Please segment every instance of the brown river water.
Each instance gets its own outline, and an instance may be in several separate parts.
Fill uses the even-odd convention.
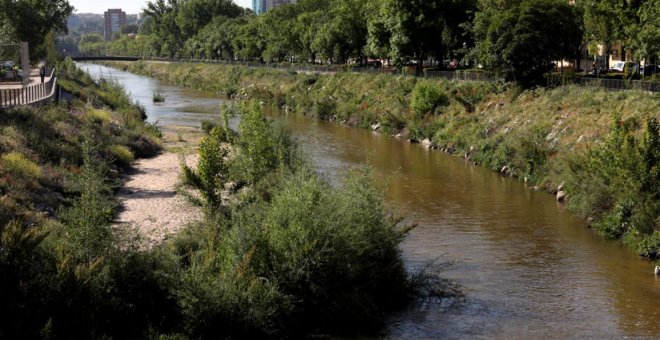
[[[407,221],[418,224],[401,245],[403,256],[410,270],[442,268],[441,275],[460,285],[465,299],[421,302],[388,318],[387,337],[399,339],[442,338],[660,338],[660,278],[653,276],[653,263],[640,258],[620,244],[602,239],[589,229],[585,221],[573,215],[546,193],[536,192],[517,181],[449,155],[390,137],[333,123],[304,118],[296,115],[281,115],[276,118],[289,127],[299,139],[306,153],[315,163],[319,172],[332,182],[339,183],[347,169],[370,164],[387,185],[387,203],[407,216]],[[163,125],[199,126],[201,121],[217,119],[217,107],[222,100],[213,94],[167,85],[157,80],[91,64],[81,64],[94,76],[114,77],[146,108],[149,121]],[[152,104],[152,95],[156,90],[167,96],[164,104]]]

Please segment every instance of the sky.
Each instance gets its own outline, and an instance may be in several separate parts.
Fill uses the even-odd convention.
[[[106,0],[69,0],[69,3],[76,8],[76,13],[93,13],[102,14],[109,8],[120,8],[128,14],[135,14],[140,13],[142,9],[148,1],[146,0],[114,0],[110,1]],[[251,7],[252,0],[234,0],[234,2],[243,7]]]

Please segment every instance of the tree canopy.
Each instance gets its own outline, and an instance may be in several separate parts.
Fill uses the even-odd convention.
[[[12,29],[11,35],[18,41],[25,41],[29,43],[32,55],[35,56],[40,53],[47,35],[52,31],[56,33],[66,33],[67,27],[67,19],[73,11],[73,7],[69,4],[67,0],[0,0],[0,5],[2,9],[0,12],[0,23],[4,23]]]
[[[549,0],[523,0],[521,1],[509,1],[506,6],[502,6],[502,2],[490,1],[482,1],[475,20],[474,32],[477,43],[476,53],[478,60],[488,67],[501,72],[508,79],[527,85],[539,84],[543,82],[543,74],[549,70],[549,65],[554,61],[574,58],[578,56],[582,37],[581,19],[576,8],[563,1]]]
[[[581,47],[601,45],[609,47],[617,40],[636,58],[658,58],[660,50],[657,0],[537,0],[300,0],[295,4],[281,5],[259,15],[238,6],[231,0],[153,0],[147,3],[137,39],[123,36],[107,45],[107,52],[165,57],[206,58],[268,62],[365,63],[370,59],[387,60],[394,64],[439,65],[444,61],[456,58],[472,65],[480,64],[490,71],[529,86],[543,83],[543,72],[548,71],[553,62],[578,58]],[[90,50],[102,51],[99,47],[89,44]]]

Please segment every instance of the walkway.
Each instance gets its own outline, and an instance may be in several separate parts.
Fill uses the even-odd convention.
[[[151,247],[176,234],[190,223],[202,220],[203,216],[201,208],[194,206],[177,194],[176,186],[180,172],[180,161],[179,154],[167,150],[155,157],[136,161],[132,173],[128,175],[117,196],[121,206],[120,210],[114,222],[123,228],[136,230],[142,245],[146,247]],[[184,128],[177,128],[175,132],[167,131],[175,127],[167,127],[163,140],[166,147],[181,148],[179,141],[181,136],[190,136],[189,143],[194,143],[193,135],[200,133],[197,131],[189,131]],[[187,163],[193,167],[197,160],[197,154],[187,155]],[[183,147],[189,152],[193,152],[195,148],[189,147]]]
[[[45,78],[42,84],[38,69],[33,69],[31,72],[28,83],[24,85],[20,83],[0,83],[0,107],[10,107],[24,105],[30,105],[42,102],[50,99],[55,95],[56,77],[54,77],[54,70],[51,70]]]

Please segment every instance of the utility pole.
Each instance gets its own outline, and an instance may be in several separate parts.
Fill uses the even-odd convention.
[[[29,46],[27,42],[20,42],[21,67],[22,67],[23,72],[23,76],[22,83],[24,86],[30,83],[30,74],[31,73],[29,55]]]

